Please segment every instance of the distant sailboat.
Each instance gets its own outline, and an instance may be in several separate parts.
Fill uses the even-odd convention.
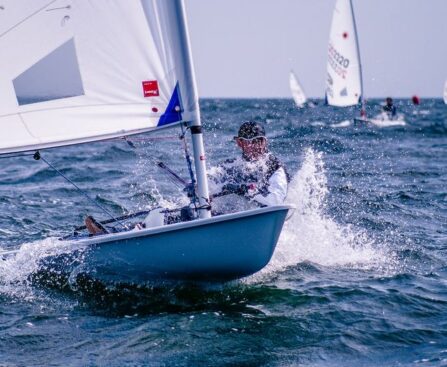
[[[293,71],[293,70],[290,71],[289,82],[290,88],[292,95],[293,98],[297,107],[300,108],[304,107],[307,101],[307,99],[299,82],[298,79]]]
[[[363,93],[362,72],[356,27],[353,8],[351,0],[337,0],[333,15],[328,48],[327,77],[325,94],[327,103],[332,106],[344,107],[356,105],[363,101]]]
[[[447,104],[447,81],[446,79],[444,86],[444,90],[443,97],[445,104]]]

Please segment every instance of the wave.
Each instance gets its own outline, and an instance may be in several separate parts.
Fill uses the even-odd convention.
[[[326,178],[322,153],[309,148],[305,153],[304,161],[301,168],[294,177],[289,186],[287,202],[295,207],[294,213],[285,224],[276,250],[270,264],[262,271],[263,275],[280,271],[288,267],[304,262],[309,262],[324,266],[343,266],[356,267],[364,269],[377,268],[387,268],[392,258],[383,249],[379,249],[372,238],[364,231],[349,225],[341,225],[326,214],[326,197],[328,193],[327,178]]]

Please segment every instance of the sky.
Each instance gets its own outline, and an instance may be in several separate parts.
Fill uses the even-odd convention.
[[[290,98],[290,92],[288,82],[289,72],[292,68],[297,75],[307,96],[323,99],[325,86],[327,45],[335,0],[185,0],[193,56],[199,93],[200,97],[247,98]],[[441,97],[447,74],[447,0],[353,0],[363,71],[365,98],[390,96],[395,97]]]

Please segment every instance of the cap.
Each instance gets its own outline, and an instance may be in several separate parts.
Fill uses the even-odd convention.
[[[240,127],[238,133],[238,135],[234,138],[240,138],[249,140],[262,137],[265,137],[265,132],[264,127],[260,124],[256,122],[252,121],[247,121],[249,122],[244,122]]]

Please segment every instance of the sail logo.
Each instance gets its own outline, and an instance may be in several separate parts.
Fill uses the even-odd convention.
[[[159,91],[158,82],[157,80],[153,80],[151,81],[144,81],[142,82],[144,97],[152,97],[159,96]]]

